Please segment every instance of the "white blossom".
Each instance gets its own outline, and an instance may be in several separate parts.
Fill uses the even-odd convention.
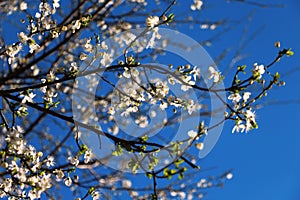
[[[259,79],[263,76],[261,75],[265,73],[265,69],[264,65],[259,65],[256,63],[254,63],[254,67],[253,65],[254,69],[252,71],[253,76],[258,77]]]
[[[23,1],[23,2],[20,3],[20,10],[27,10],[27,3]]]
[[[22,99],[23,97],[22,102],[23,104],[27,102],[33,102],[33,98],[37,95],[35,94],[34,94],[31,92],[27,93],[28,94],[22,93],[20,96]]]
[[[93,156],[92,151],[89,149],[85,152],[84,157],[84,163],[89,163],[91,160]]]
[[[200,67],[199,69],[196,65],[191,72],[189,73],[193,75],[193,76],[194,81],[196,81],[197,77],[200,78],[201,77],[200,74]]]
[[[53,156],[49,156],[46,161],[46,166],[50,167],[55,165],[54,158]]]
[[[30,38],[23,32],[21,32],[18,34],[18,38],[21,43],[26,44],[28,39]]]
[[[79,58],[80,60],[84,60],[88,57],[87,56],[85,53],[81,52]]]
[[[227,173],[226,175],[226,179],[228,179],[229,180],[233,178],[233,174],[231,173]]]
[[[22,45],[9,45],[6,50],[7,55],[12,58],[16,56],[15,55],[19,53],[22,48]],[[11,64],[11,60],[10,58],[9,64]]]
[[[203,6],[203,1],[201,0],[194,0],[194,3],[190,6],[191,10],[195,11],[196,10],[201,10],[202,4]]]
[[[196,144],[196,148],[199,150],[203,150],[204,146],[204,143],[201,142]]]
[[[129,188],[132,186],[132,182],[129,180],[123,180],[122,183],[122,187]]]
[[[193,130],[189,130],[191,131],[187,131],[189,132],[187,133],[190,138],[194,138],[199,134],[195,131]]]
[[[72,179],[69,177],[65,178],[64,181],[65,185],[69,187],[69,185],[70,187],[72,183]]]
[[[168,106],[168,104],[167,103],[162,101],[160,105],[159,106],[161,110],[165,110]]]
[[[216,71],[214,67],[210,66],[208,70],[209,70],[210,73],[208,78],[211,79],[213,79],[214,84],[215,83],[219,82],[220,78],[220,72]]]
[[[232,132],[232,133],[237,132],[244,132],[244,131],[246,127],[244,124],[243,125],[241,120],[238,120],[237,124],[233,127]]]
[[[181,86],[181,90],[186,91],[191,88],[193,88],[189,85],[195,85],[195,81],[191,80],[193,78],[190,76],[186,76],[188,75],[184,76],[183,75],[182,80],[185,84],[182,84]]]
[[[139,125],[139,127],[143,128],[147,127],[149,122],[148,123],[148,119],[147,116],[140,116],[139,118],[135,120],[135,123]]]
[[[206,29],[209,28],[209,25],[204,23],[205,24],[201,24],[200,28],[202,29]]]
[[[81,25],[81,24],[79,20],[75,20],[72,25],[71,28],[73,31],[72,30],[73,34],[76,30],[80,29]],[[91,50],[90,48],[89,50]]]
[[[158,32],[159,28],[158,30],[158,27],[156,27],[152,29],[152,33],[153,31],[151,38],[149,40],[147,46],[146,44],[146,49],[150,48],[154,48],[155,44],[155,39],[160,39],[161,37],[161,36]]]
[[[76,166],[80,163],[79,162],[78,158],[71,156],[69,157],[68,158],[69,162],[73,165]]]
[[[29,52],[32,53],[36,50],[40,48],[40,47],[37,43],[33,42],[29,44],[29,48],[30,48]],[[31,39],[31,41],[32,41],[32,40]]]
[[[74,72],[78,70],[78,67],[76,62],[72,62],[71,65],[71,67],[69,69],[70,72]]]
[[[250,98],[251,92],[245,92],[243,95],[243,101],[245,102]]]
[[[38,199],[40,198],[41,192],[40,190],[34,189],[32,190],[30,190],[28,194],[28,196],[31,200]]]
[[[53,0],[53,7],[55,8],[59,8],[60,6],[59,1],[61,0]]]
[[[91,39],[85,39],[84,50],[88,52],[92,52],[93,48],[93,45],[91,43]],[[79,27],[80,28],[76,27],[76,29],[77,29],[81,28],[80,27],[80,24]],[[81,24],[79,22],[77,23]]]
[[[229,101],[230,100],[233,100],[231,101],[235,104],[239,103],[242,97],[241,97],[239,93],[234,93],[228,96]]]
[[[104,52],[103,55],[103,57],[100,62],[102,66],[108,67],[107,66],[113,61],[111,55],[111,54]]]
[[[56,177],[57,181],[61,181],[64,176],[64,172],[61,170],[55,169],[54,172],[56,175]]]
[[[99,191],[95,191],[92,195],[93,200],[99,200],[102,196],[102,195]]]
[[[159,23],[159,17],[157,16],[150,16],[146,19],[146,23],[148,27],[152,28]]]

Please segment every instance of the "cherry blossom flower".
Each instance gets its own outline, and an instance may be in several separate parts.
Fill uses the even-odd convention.
[[[191,75],[192,73],[194,81],[196,81],[197,77],[200,78],[201,77],[200,72],[200,67],[199,69],[196,65],[190,73]]]
[[[203,150],[204,147],[204,143],[200,142],[202,143],[198,143],[197,142],[196,147],[198,150]]]
[[[131,76],[136,77],[139,75],[139,71],[138,70],[134,68],[130,68],[130,69],[126,67],[124,69],[126,70],[123,72],[123,76],[126,78],[131,78]]]
[[[60,7],[59,1],[61,0],[53,0],[53,6],[55,9]]]
[[[85,60],[87,57],[87,55],[85,53],[81,52],[80,55],[79,59],[81,60]]]
[[[64,172],[62,170],[56,169],[52,172],[55,174],[56,174],[56,179],[57,181],[61,181],[64,176]]]
[[[32,104],[33,100],[33,98],[37,95],[35,94],[34,94],[31,92],[27,93],[28,94],[22,93],[20,96],[22,99],[23,97],[22,102],[23,104],[27,102],[31,102]]]
[[[84,155],[84,163],[89,163],[91,160],[93,156],[92,152],[90,149],[86,151]]]
[[[28,194],[28,197],[32,200],[41,198],[40,197],[41,193],[42,192],[36,189],[32,189],[34,190],[30,190]]]
[[[69,69],[70,72],[74,72],[78,70],[78,67],[76,62],[72,62],[71,65],[71,67]]]
[[[22,115],[27,113],[27,110],[28,108],[24,106],[20,106],[17,111],[17,115],[21,116]]]
[[[191,88],[193,87],[189,86],[190,85],[195,85],[195,81],[193,81],[191,76],[186,76],[188,75],[182,77],[182,81],[186,83],[187,84],[182,84],[181,89],[181,90],[186,91],[190,89]]]
[[[111,54],[104,52],[103,55],[103,57],[100,62],[102,66],[106,66],[105,67],[109,66],[113,60],[112,59]]]
[[[68,158],[69,162],[73,165],[76,166],[80,163],[79,162],[78,158],[71,156],[69,157]]]
[[[18,38],[21,43],[26,44],[28,39],[29,39],[27,35],[23,32],[21,32],[18,34]]]
[[[162,101],[160,105],[159,106],[161,110],[165,110],[168,106],[168,104],[167,103]]]
[[[157,16],[150,16],[146,19],[146,23],[148,27],[152,28],[159,23],[159,17]]]
[[[215,83],[219,82],[220,78],[220,72],[216,71],[214,67],[210,66],[208,70],[209,70],[210,74],[208,78],[211,79],[213,79],[214,84]]]
[[[153,31],[151,38],[149,40],[147,46],[146,44],[146,49],[150,48],[154,48],[155,43],[155,39],[160,39],[161,37],[161,36],[158,32],[159,28],[158,30],[158,27],[156,27],[152,29],[152,33]]]
[[[251,92],[245,92],[243,95],[243,101],[245,102],[250,98]]]
[[[135,123],[139,125],[139,127],[143,128],[147,127],[149,123],[148,120],[147,116],[140,116],[139,118],[135,120]]]
[[[72,183],[72,179],[69,177],[68,177],[64,179],[64,182],[66,186],[70,187]]]
[[[31,42],[29,44],[29,48],[30,48],[29,52],[32,53],[36,50],[40,48],[40,46],[36,43],[34,42],[36,41],[30,40]]]
[[[232,133],[237,132],[244,132],[246,128],[246,127],[243,123],[242,125],[242,121],[240,120],[239,119],[237,123],[234,127],[233,126]]]
[[[95,191],[92,195],[93,200],[97,200],[101,198],[102,198],[102,194],[98,191]]]
[[[129,188],[132,186],[132,182],[129,180],[123,180],[122,183],[122,187]]]
[[[173,76],[168,76],[168,80],[169,84],[174,85],[175,84],[175,80]]]
[[[12,58],[16,56],[15,55],[19,53],[22,48],[22,45],[10,45],[6,48],[6,52],[8,56]],[[9,64],[11,64],[11,60],[10,58]]]
[[[27,3],[23,1],[23,2],[20,3],[20,10],[27,10]]]
[[[46,162],[46,166],[50,167],[55,165],[54,158],[55,157],[51,156],[47,158]]]
[[[239,103],[242,97],[241,97],[239,93],[234,93],[228,96],[229,101],[230,100],[233,100],[231,101],[235,104]]]
[[[201,0],[194,0],[194,3],[190,6],[191,10],[195,11],[196,10],[201,10],[202,4],[203,6],[203,1]]]
[[[199,134],[195,131],[193,130],[189,130],[191,131],[187,131],[189,132],[187,133],[190,138],[194,138]]]
[[[227,173],[226,175],[226,179],[228,179],[229,180],[233,178],[233,174],[231,173]]]
[[[259,65],[256,63],[254,63],[254,67],[253,65],[254,69],[252,71],[253,76],[258,78],[259,79],[263,76],[261,75],[265,73],[265,69],[264,65]]]
[[[205,24],[201,24],[200,28],[203,29],[208,29],[209,27],[209,25],[204,23]]]

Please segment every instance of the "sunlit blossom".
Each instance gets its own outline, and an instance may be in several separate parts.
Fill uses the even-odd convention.
[[[146,23],[148,27],[152,28],[159,23],[159,17],[157,16],[150,16],[146,19]]]

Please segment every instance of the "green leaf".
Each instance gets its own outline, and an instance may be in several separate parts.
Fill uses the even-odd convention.
[[[157,200],[158,199],[156,195],[155,194],[151,194],[151,200]]]
[[[128,164],[128,167],[131,168],[132,172],[132,173],[136,173],[137,169],[139,168],[139,164],[136,160],[132,159],[131,159]]]
[[[145,142],[149,139],[148,135],[145,135],[139,138],[139,140],[143,142]]]
[[[178,179],[181,180],[183,179],[183,173],[179,173],[178,175]]]
[[[183,163],[185,161],[181,159],[178,160],[177,159],[174,163],[177,169],[178,167],[179,169],[179,165]]]
[[[146,175],[150,180],[153,176],[151,173],[147,172]]]
[[[95,188],[93,187],[91,187],[88,191],[89,194],[93,194],[95,192]]]
[[[292,52],[290,48],[287,52],[286,50],[286,55],[289,56],[293,56],[294,54],[293,50]]]
[[[172,22],[173,18],[174,20],[175,15],[176,14],[172,13],[168,16],[167,22]]]
[[[166,178],[169,174],[169,172],[168,168],[166,168],[163,170],[163,174]]]
[[[115,147],[115,151],[112,152],[112,155],[115,156],[119,156],[123,154],[123,149],[118,143]]]

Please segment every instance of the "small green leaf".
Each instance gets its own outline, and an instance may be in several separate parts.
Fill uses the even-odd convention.
[[[286,50],[286,55],[289,56],[293,56],[294,54],[293,50],[292,52],[290,48],[287,52]]]
[[[178,175],[178,179],[181,180],[183,179],[183,173],[179,173]]]
[[[165,168],[163,171],[164,176],[168,176],[169,172],[168,168]]]
[[[153,176],[151,173],[147,172],[146,175],[150,180]]]
[[[91,187],[88,191],[89,194],[93,194],[95,192],[95,188],[93,187]]]
[[[174,20],[175,15],[176,14],[172,13],[168,16],[167,22],[172,22],[173,18]]]

